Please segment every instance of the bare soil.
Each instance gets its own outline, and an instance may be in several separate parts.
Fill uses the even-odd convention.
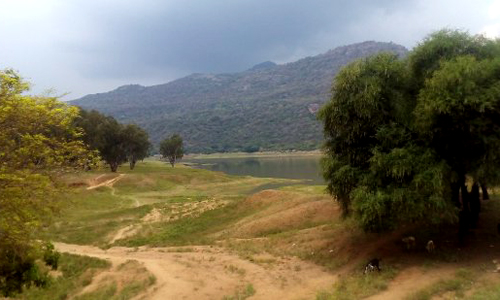
[[[470,246],[457,251],[457,246],[442,236],[433,237],[438,253],[467,253],[457,258],[461,263],[440,261],[423,249],[408,252],[400,242],[407,232],[419,232],[418,228],[402,228],[390,234],[378,235],[361,234],[359,230],[329,225],[317,225],[340,217],[339,208],[328,195],[308,195],[286,191],[266,190],[248,197],[242,204],[258,212],[240,220],[233,226],[217,234],[221,239],[220,246],[205,246],[153,248],[145,247],[135,248],[113,247],[105,251],[96,247],[55,243],[58,251],[90,256],[109,260],[115,268],[112,275],[118,282],[127,282],[131,272],[117,272],[116,267],[130,260],[135,261],[156,277],[156,284],[134,299],[221,299],[244,289],[250,283],[257,292],[249,299],[314,299],[319,290],[329,290],[339,277],[362,271],[362,266],[371,258],[382,258],[382,268],[391,265],[398,269],[399,273],[388,285],[386,290],[368,298],[374,300],[401,299],[442,279],[453,278],[456,270],[462,267],[476,267],[484,264],[485,274],[490,272],[491,281],[500,281],[500,276],[494,277],[500,268],[500,240],[491,224],[483,223],[471,233]],[[179,218],[198,215],[226,204],[214,198],[196,202],[177,203],[167,211],[156,208],[142,218],[140,223],[122,228],[109,239],[111,243],[134,234],[141,229],[142,224],[175,220]],[[284,232],[296,230],[291,237],[273,241],[273,254],[263,251],[253,256],[253,260],[243,258],[229,251],[225,242],[261,245],[269,243],[266,232]],[[346,263],[332,271],[298,258],[294,249],[308,250],[310,257],[321,254]],[[115,192],[113,185],[125,175],[95,178],[87,189],[94,189],[105,185]],[[94,283],[87,287],[85,291],[96,289],[96,284],[109,276],[103,273],[94,278]],[[229,189],[230,185],[220,183],[220,189]],[[417,240],[422,249],[427,241]],[[430,267],[424,267],[429,260],[435,263]]]
[[[231,296],[248,284],[252,284],[256,292],[252,299],[309,299],[314,298],[318,290],[329,288],[337,277],[325,271],[319,266],[293,258],[285,258],[273,257],[274,263],[262,265],[248,261],[229,253],[221,247],[200,246],[188,248],[152,248],[142,247],[135,250],[130,248],[116,247],[105,250],[90,246],[72,245],[61,243],[55,243],[56,249],[63,252],[100,258],[108,260],[115,266],[130,260],[134,260],[140,263],[152,274],[156,277],[156,284],[144,294],[140,295],[135,299],[220,299],[226,296]],[[94,278],[96,282],[106,275]],[[122,276],[128,276],[126,272],[121,272]]]

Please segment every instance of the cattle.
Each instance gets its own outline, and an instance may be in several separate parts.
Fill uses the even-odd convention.
[[[430,253],[434,252],[435,248],[434,242],[431,240],[429,240],[426,246],[426,251],[427,249],[428,253]]]
[[[364,269],[364,270],[363,274],[367,274],[372,272],[376,270],[376,271],[380,272],[381,271],[379,265],[381,259],[373,258],[375,259],[371,259],[366,265]]]
[[[402,241],[405,245],[407,250],[414,250],[416,246],[416,241],[415,237],[411,236],[407,236],[402,239]]]
[[[495,266],[495,270],[492,272],[499,273],[500,273],[500,264],[498,260],[494,260],[492,261]]]

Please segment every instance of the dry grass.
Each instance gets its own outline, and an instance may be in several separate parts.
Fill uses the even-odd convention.
[[[333,288],[319,295],[319,299],[359,299],[364,297],[397,287],[391,283],[411,269],[420,268],[416,275],[434,272],[449,264],[463,265],[480,278],[471,285],[466,285],[460,276],[443,281],[422,283],[414,290],[421,290],[415,299],[449,296],[476,299],[496,299],[498,280],[492,279],[486,285],[482,273],[492,271],[480,266],[500,258],[497,250],[500,246],[496,229],[500,207],[498,200],[491,200],[483,205],[479,227],[468,236],[468,247],[457,248],[455,225],[427,227],[405,227],[391,234],[368,234],[361,231],[352,218],[340,219],[338,206],[324,191],[325,186],[292,185],[273,190],[251,192],[268,184],[281,184],[287,181],[258,178],[230,176],[220,173],[181,167],[171,168],[164,164],[153,162],[139,163],[136,170],[129,172],[111,188],[103,187],[90,191],[75,186],[72,202],[52,229],[51,237],[71,243],[94,244],[106,247],[115,233],[126,226],[138,229],[113,244],[133,247],[142,246],[182,246],[171,251],[191,251],[189,245],[212,244],[221,245],[248,261],[266,268],[276,267],[291,256],[323,266],[332,273],[342,274],[342,279]],[[115,297],[121,294],[124,286],[134,285],[111,277],[88,292],[86,297]],[[360,277],[364,264],[373,257],[382,258],[383,272],[380,276]],[[417,238],[417,249],[407,252],[401,242],[401,237],[408,234]],[[437,250],[431,256],[424,250],[427,239],[434,239]],[[240,268],[229,265],[224,271],[237,275],[246,273]],[[289,272],[300,274],[303,266],[297,263]],[[227,298],[245,295],[243,287]],[[93,178],[87,174],[80,179],[85,182]],[[137,282],[147,282],[147,276]],[[73,177],[67,182],[78,182]]]
[[[82,290],[75,298],[80,300],[87,299],[118,299],[122,300],[130,299],[137,295],[156,282],[155,277],[148,272],[147,269],[138,262],[133,260],[129,260],[115,268],[102,272],[93,278],[91,283]]]

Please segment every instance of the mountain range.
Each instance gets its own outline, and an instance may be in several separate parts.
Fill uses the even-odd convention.
[[[407,55],[407,49],[398,44],[368,41],[336,48],[325,53],[284,64],[276,64],[269,61],[261,63],[243,72],[219,74],[194,74],[163,84],[145,87],[137,84],[126,85],[109,92],[88,95],[69,103],[87,109],[94,109],[113,116],[122,123],[136,123],[149,132],[152,142],[157,145],[162,139],[174,133],[178,133],[183,137],[186,151],[196,153],[268,150],[308,150],[320,148],[323,136],[321,124],[316,117],[317,110],[329,99],[332,80],[341,67],[357,59],[381,52],[392,52],[402,56]]]

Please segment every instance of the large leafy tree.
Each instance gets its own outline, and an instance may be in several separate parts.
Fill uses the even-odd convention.
[[[121,124],[112,117],[104,115],[94,110],[88,111],[81,109],[79,118],[75,120],[75,125],[84,129],[84,141],[99,152],[103,160],[109,165],[112,172],[116,172],[120,165],[128,161],[132,170],[137,160],[147,157],[150,144],[148,138],[148,134],[138,126],[133,124],[125,125]]]
[[[479,60],[471,55],[465,55],[442,63],[441,68],[435,71],[433,76],[426,83],[419,96],[419,104],[416,109],[417,124],[428,139],[432,148],[444,159],[454,172],[456,179],[452,188],[453,201],[461,205],[463,217],[469,218],[473,227],[477,221],[480,205],[478,194],[478,184],[482,181],[496,181],[498,176],[494,171],[499,167],[498,158],[500,138],[500,59],[485,59]],[[473,177],[473,194],[469,194],[466,188],[466,176]],[[462,198],[458,198],[461,191]]]
[[[173,135],[168,138],[167,138],[161,142],[160,147],[160,152],[164,158],[167,158],[172,166],[173,168],[177,160],[182,158],[184,153],[183,146],[183,141],[181,136],[177,134],[173,134]]]
[[[53,254],[53,247],[43,242],[39,234],[41,228],[47,225],[53,212],[57,209],[61,188],[59,177],[68,171],[85,167],[94,162],[94,156],[81,141],[79,129],[73,126],[73,121],[78,113],[78,108],[70,107],[54,98],[29,96],[24,94],[30,87],[13,70],[0,71],[0,294],[7,296],[20,291],[24,286],[45,284],[47,278],[35,262],[45,256],[46,263],[57,266],[57,260]]]
[[[334,82],[331,101],[321,110],[320,117],[324,123],[326,141],[325,146],[324,173],[330,191],[342,205],[346,213],[352,207],[366,229],[375,231],[389,229],[406,222],[455,220],[459,217],[462,229],[475,224],[479,211],[479,184],[498,180],[498,168],[500,108],[500,60],[499,43],[459,31],[443,30],[431,35],[413,50],[407,58],[401,60],[385,53],[353,63],[342,70]],[[474,180],[473,190],[469,192],[465,185],[466,176]]]
[[[378,142],[376,135],[378,129],[383,126],[391,124],[399,115],[404,113],[403,108],[398,106],[405,97],[404,92],[405,79],[404,74],[404,66],[394,54],[382,54],[367,59],[358,61],[342,69],[337,76],[333,88],[334,96],[330,102],[324,106],[319,115],[323,121],[325,130],[327,159],[323,161],[325,176],[328,180],[328,189],[341,203],[345,213],[347,213],[351,202],[351,193],[363,176],[363,172],[369,169],[369,161],[372,155],[372,150]]]

